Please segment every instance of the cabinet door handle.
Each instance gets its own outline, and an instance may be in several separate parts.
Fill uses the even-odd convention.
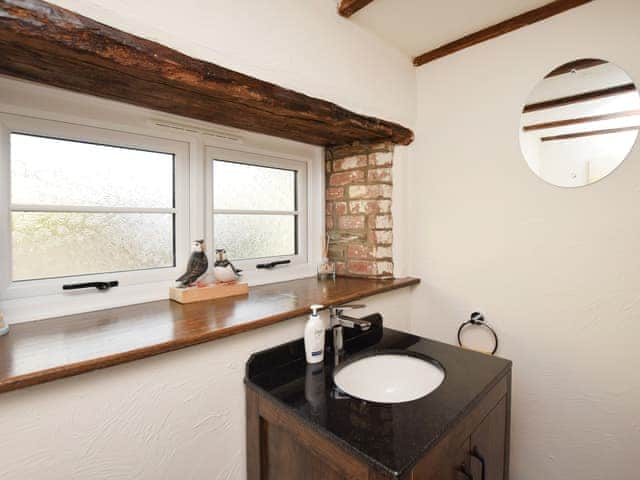
[[[474,447],[470,455],[471,459],[474,460],[478,461],[481,465],[481,480],[485,480],[485,476],[486,468],[485,461],[483,457],[479,452],[477,447]]]

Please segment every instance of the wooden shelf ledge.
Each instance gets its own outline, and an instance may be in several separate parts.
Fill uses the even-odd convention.
[[[252,330],[306,314],[312,304],[332,305],[346,303],[373,295],[418,284],[420,279],[406,278],[387,280],[375,280],[352,278],[338,278],[334,281],[318,281],[315,277],[274,284],[252,287],[248,296],[227,298],[183,305],[166,300],[13,325],[8,335],[0,338],[0,392],[10,391],[183,348]]]
[[[327,101],[311,97],[186,55],[160,44],[126,33],[70,11],[39,0],[0,0],[0,73],[56,87],[124,102],[160,111],[311,144],[329,146],[360,142],[364,143],[388,141],[405,146],[413,141],[413,131],[398,124],[354,113]]]

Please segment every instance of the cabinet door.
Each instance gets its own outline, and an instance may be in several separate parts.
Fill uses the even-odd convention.
[[[469,469],[468,455],[469,447],[469,440],[468,438],[458,447],[451,450],[437,461],[420,462],[415,468],[412,474],[412,480],[476,480],[471,477]]]
[[[474,480],[505,480],[506,427],[507,409],[506,397],[504,397],[491,412],[485,418],[472,434],[470,441],[470,454],[469,461]]]

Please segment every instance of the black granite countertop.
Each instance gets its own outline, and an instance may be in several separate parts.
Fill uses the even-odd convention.
[[[381,404],[353,398],[339,391],[333,381],[334,369],[334,356],[328,351],[323,365],[306,365],[302,340],[293,341],[252,355],[246,366],[246,384],[271,398],[278,404],[292,412],[308,425],[368,463],[393,475],[400,476],[409,471],[492,387],[511,370],[511,361],[461,349],[450,345],[381,327],[381,319],[374,318],[374,327],[368,332],[353,334],[351,330],[345,328],[345,354],[340,364],[378,351],[401,352],[430,358],[443,366],[446,375],[442,384],[430,395],[413,401],[393,404]]]

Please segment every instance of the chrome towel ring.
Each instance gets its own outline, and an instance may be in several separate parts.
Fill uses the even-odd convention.
[[[498,337],[496,333],[492,327],[487,323],[482,313],[478,312],[473,312],[470,317],[470,319],[462,323],[459,328],[457,334],[458,343],[460,347],[469,349],[463,345],[461,337],[464,328],[469,325],[474,325],[483,327],[489,330],[493,336],[494,342],[494,347],[490,354],[493,355],[495,354],[498,348],[499,342]]]

